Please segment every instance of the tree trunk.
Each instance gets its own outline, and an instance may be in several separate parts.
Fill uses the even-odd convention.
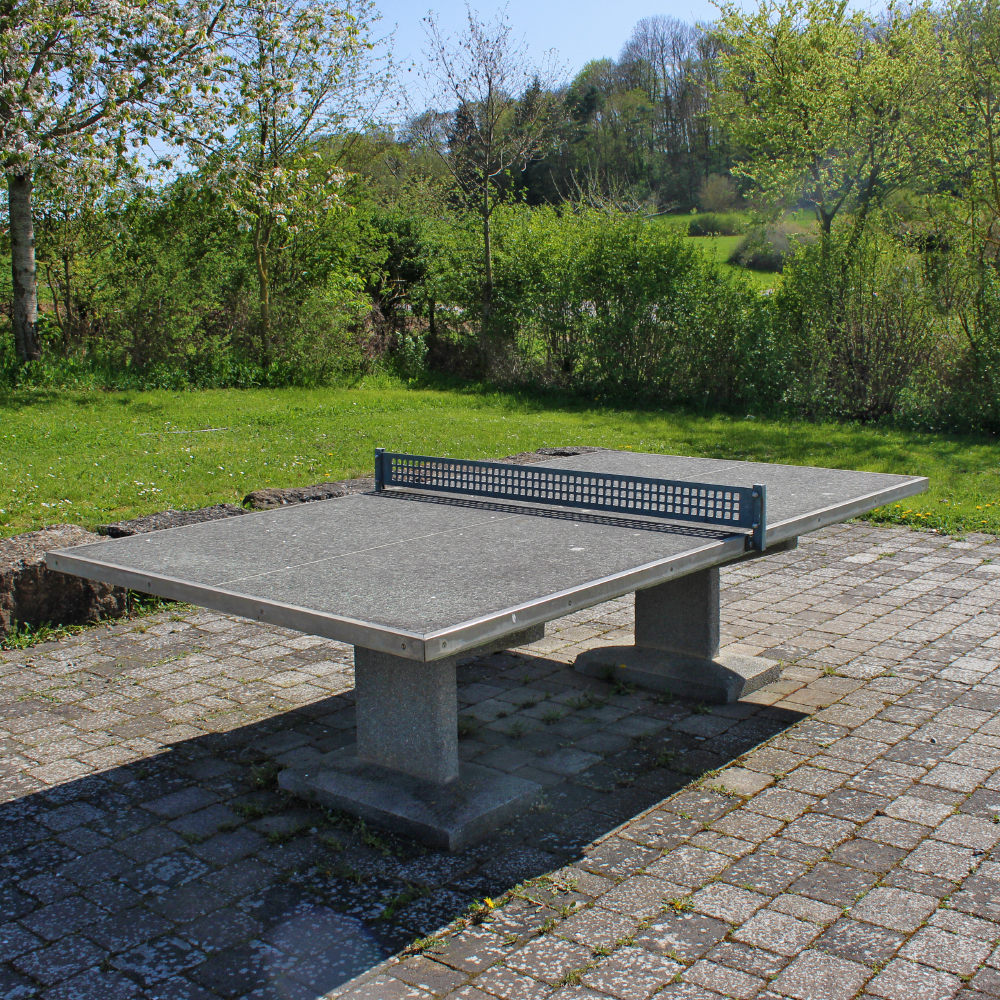
[[[485,277],[483,291],[483,317],[485,326],[489,318],[491,309],[493,289],[493,278],[491,252],[491,232],[489,202],[489,191],[488,184],[484,186],[482,210],[483,214],[484,254],[485,266]]]
[[[8,178],[11,253],[12,257],[13,306],[12,316],[14,337],[17,356],[20,361],[38,360],[41,354],[37,329],[37,282],[33,225],[31,203],[32,180],[30,174],[10,173]]]
[[[63,266],[65,285],[65,322],[63,326],[63,353],[65,357],[69,356],[74,338],[77,332],[72,307],[71,273],[70,262],[70,257],[68,253],[63,253]]]
[[[261,236],[261,226],[259,220],[255,225],[253,235],[253,242],[259,289],[259,310],[262,342],[266,345],[269,339],[270,322],[269,283],[267,268],[267,251]]]

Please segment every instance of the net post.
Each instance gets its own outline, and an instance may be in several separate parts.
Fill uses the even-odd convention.
[[[762,553],[766,547],[766,485],[756,484],[752,488],[753,510],[753,520],[751,542],[751,548]]]
[[[374,474],[375,486],[375,491],[379,492],[383,491],[385,486],[384,461],[385,448],[375,447],[375,470]]]

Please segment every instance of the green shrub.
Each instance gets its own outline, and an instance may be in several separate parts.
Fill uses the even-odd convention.
[[[467,358],[477,350],[486,375],[505,381],[538,382],[605,398],[637,397],[715,405],[773,398],[776,379],[770,369],[771,305],[742,279],[725,277],[697,248],[665,227],[651,226],[637,216],[589,211],[560,213],[554,210],[507,206],[494,215],[494,296],[489,322],[481,328],[471,320],[479,314],[479,275],[475,268],[447,266],[449,254],[467,262],[475,245],[475,231],[448,234],[448,244],[437,257],[451,276],[451,284],[440,281],[437,292],[449,307],[450,336]]]
[[[742,219],[737,215],[731,215],[711,213],[704,213],[692,217],[687,227],[687,235],[693,237],[718,235],[725,236],[732,236],[739,235],[745,230],[745,225]]]
[[[699,204],[705,212],[724,212],[735,207],[738,199],[737,187],[735,181],[730,177],[717,174],[711,174],[702,182],[699,192]]]
[[[386,261],[394,251],[378,222],[365,213],[333,212],[325,222],[297,235],[273,260],[271,320],[269,336],[262,336],[249,238],[209,193],[197,189],[189,179],[157,198],[138,198],[108,226],[116,235],[95,254],[70,265],[89,279],[72,283],[80,295],[73,313],[90,317],[85,335],[67,333],[43,298],[40,327],[44,350],[42,362],[18,365],[11,349],[0,350],[0,383],[111,388],[180,388],[308,385],[349,381],[384,363],[383,354],[396,343],[372,337],[366,318],[373,302],[367,287],[388,271],[390,284],[396,279]]]
[[[775,273],[782,273],[785,265],[803,243],[812,241],[812,234],[796,223],[782,223],[747,235],[730,255],[727,260],[729,264],[754,270]]]
[[[885,419],[897,413],[903,393],[925,374],[938,342],[939,324],[922,279],[921,259],[885,234],[873,232],[855,247],[840,233],[801,248],[786,269],[785,278],[775,298],[782,334],[781,341],[789,379],[785,399],[796,411],[808,416],[832,416],[842,419],[866,421]]]
[[[247,235],[215,199],[189,178],[159,195],[138,197],[116,215],[98,219],[70,265],[74,323],[44,301],[39,323],[44,360],[20,365],[13,356],[9,325],[10,269],[0,272],[0,385],[124,389],[343,384],[376,370],[414,381],[430,369],[507,383],[552,386],[597,398],[730,407],[863,421],[895,421],[932,429],[1000,432],[1000,280],[995,262],[973,245],[965,218],[950,197],[900,202],[870,221],[868,235],[855,246],[842,231],[821,239],[792,220],[743,240],[729,261],[748,269],[785,271],[776,292],[760,294],[743,274],[719,268],[677,229],[630,213],[503,204],[493,216],[494,292],[484,309],[481,221],[443,206],[374,205],[360,188],[352,210],[337,210],[281,247],[272,260],[271,322],[266,337],[258,318],[256,276]],[[678,221],[690,234],[741,233],[740,215],[707,213]]]
[[[950,322],[935,366],[929,368],[922,379],[909,389],[901,401],[900,423],[932,431],[1000,433],[1000,275],[989,263],[977,262],[965,268],[960,261],[953,270],[964,272],[959,277],[951,276],[951,283],[962,287],[951,315],[942,322]]]

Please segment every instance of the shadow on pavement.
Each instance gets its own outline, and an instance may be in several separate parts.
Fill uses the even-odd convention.
[[[615,866],[592,842],[802,718],[752,703],[706,708],[632,691],[574,674],[559,663],[501,653],[460,667],[462,756],[540,780],[547,787],[540,806],[487,840],[459,854],[441,853],[279,794],[275,779],[281,767],[308,763],[353,740],[353,699],[343,694],[234,730],[187,740],[154,757],[65,783],[0,805],[0,995],[8,1000],[113,1000],[117,998],[313,1000],[467,912],[474,903],[588,857],[588,871]],[[690,789],[622,832],[617,841],[645,851],[667,848],[725,811],[732,801],[711,791]],[[7,725],[31,706],[6,707]]]

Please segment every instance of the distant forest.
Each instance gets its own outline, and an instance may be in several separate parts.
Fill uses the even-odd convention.
[[[590,61],[561,94],[565,115],[552,149],[535,158],[512,179],[512,189],[529,204],[556,203],[577,198],[582,193],[599,193],[611,199],[638,201],[654,211],[687,210],[700,206],[699,197],[710,175],[728,175],[733,162],[726,131],[712,114],[711,88],[719,73],[717,55],[720,43],[711,31],[660,15],[640,20],[617,60],[605,59]]]

